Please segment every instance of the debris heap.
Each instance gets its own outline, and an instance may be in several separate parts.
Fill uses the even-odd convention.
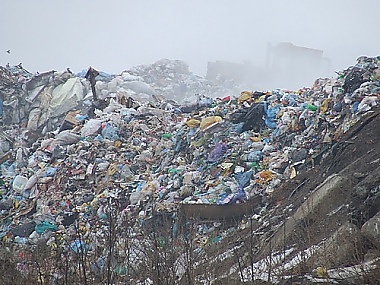
[[[332,148],[355,123],[378,107],[380,99],[380,58],[359,57],[355,65],[338,73],[336,78],[322,78],[315,81],[312,87],[293,90],[237,91],[236,86],[218,86],[189,72],[187,65],[181,61],[161,60],[151,65],[141,65],[115,76],[98,71],[94,90],[83,72],[75,75],[69,70],[62,72],[51,71],[33,75],[21,67],[0,67],[0,83],[2,127],[0,135],[0,161],[1,165],[0,196],[0,237],[3,242],[34,245],[42,240],[50,244],[57,243],[58,237],[67,241],[73,251],[79,252],[81,243],[104,243],[104,231],[110,230],[104,225],[111,211],[131,220],[131,227],[136,234],[141,233],[145,222],[159,212],[176,213],[181,205],[222,205],[243,204],[255,200],[251,214],[265,212],[268,199],[284,181],[291,180],[304,171],[320,163],[326,150]],[[84,234],[78,239],[78,224]],[[98,239],[88,238],[95,232]],[[95,90],[98,102],[94,100]]]

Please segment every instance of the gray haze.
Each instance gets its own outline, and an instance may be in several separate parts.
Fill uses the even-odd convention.
[[[207,69],[207,62],[216,60],[241,63],[247,61],[256,66],[265,66],[268,44],[275,45],[280,42],[288,42],[297,46],[306,47],[323,51],[323,57],[330,59],[329,70],[323,70],[321,76],[331,76],[336,71],[341,70],[355,63],[357,57],[362,55],[373,56],[379,55],[380,41],[377,19],[380,11],[380,0],[277,0],[163,0],[159,1],[147,0],[67,0],[63,1],[41,0],[0,0],[0,65],[23,63],[24,67],[32,72],[41,72],[53,69],[60,71],[69,67],[76,73],[91,66],[108,73],[119,73],[135,65],[152,63],[162,58],[183,60],[189,64],[191,72],[205,77]],[[297,82],[297,84],[310,86],[313,82]]]

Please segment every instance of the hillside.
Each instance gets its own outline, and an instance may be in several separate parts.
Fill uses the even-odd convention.
[[[271,280],[278,284],[379,284],[379,250],[378,246],[379,236],[376,228],[379,222],[380,199],[379,194],[380,179],[379,146],[379,128],[380,118],[378,108],[361,120],[335,144],[330,146],[322,153],[319,161],[296,177],[282,184],[271,197],[268,211],[261,217],[256,217],[246,229],[232,238],[240,251],[239,256],[243,264],[252,258],[254,266],[241,268],[235,263],[228,265],[230,273],[234,272],[235,278],[243,279],[250,285],[251,278],[264,281]],[[231,284],[242,284],[233,282],[227,278]]]

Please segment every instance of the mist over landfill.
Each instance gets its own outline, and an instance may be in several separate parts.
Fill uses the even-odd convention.
[[[136,285],[249,285],[379,284],[380,274],[380,55],[374,20],[380,10],[378,1],[300,1],[205,1],[67,1],[54,3],[4,0],[0,4],[0,284],[103,285],[131,284]]]
[[[157,3],[149,0],[137,1],[78,1],[71,0],[52,4],[50,1],[44,0],[34,2],[3,0],[0,5],[0,64],[4,66],[8,63],[16,65],[22,62],[24,67],[32,72],[43,72],[53,69],[61,72],[68,67],[76,73],[91,66],[108,73],[118,74],[124,70],[140,64],[149,64],[163,58],[183,60],[189,64],[191,72],[204,77],[207,71],[207,63],[218,60],[237,63],[249,62],[256,67],[261,68],[266,67],[267,45],[288,42],[295,45],[323,51],[323,56],[330,61],[329,66],[317,73],[318,77],[331,77],[335,71],[343,69],[350,65],[354,59],[361,55],[376,56],[380,45],[375,22],[380,5],[380,1],[372,0],[357,1],[353,0],[321,1],[316,4],[298,0],[276,1],[218,1],[217,5],[212,1],[179,1],[170,0],[160,1],[157,10]],[[312,85],[316,72],[298,79],[297,74],[290,65],[286,70],[287,75],[294,74],[292,82],[279,86],[270,80],[265,84],[254,78],[249,83],[251,88],[291,88],[295,89]],[[301,73],[308,74],[309,69],[304,68]]]

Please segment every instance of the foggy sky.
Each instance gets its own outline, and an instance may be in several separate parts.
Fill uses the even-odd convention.
[[[380,9],[380,0],[261,0],[134,0],[68,0],[62,1],[40,0],[0,0],[0,65],[23,63],[24,67],[32,72],[54,70],[61,71],[69,67],[76,73],[91,66],[103,71],[117,74],[135,65],[152,63],[162,58],[181,59],[188,63],[192,72],[204,76],[206,72],[207,62],[219,60],[238,62],[249,60],[255,65],[263,65],[265,61],[267,43],[290,42],[296,45],[323,50],[324,56],[330,59],[332,72],[344,69],[356,62],[356,58],[362,55],[373,56],[379,55],[380,40],[377,20]]]

